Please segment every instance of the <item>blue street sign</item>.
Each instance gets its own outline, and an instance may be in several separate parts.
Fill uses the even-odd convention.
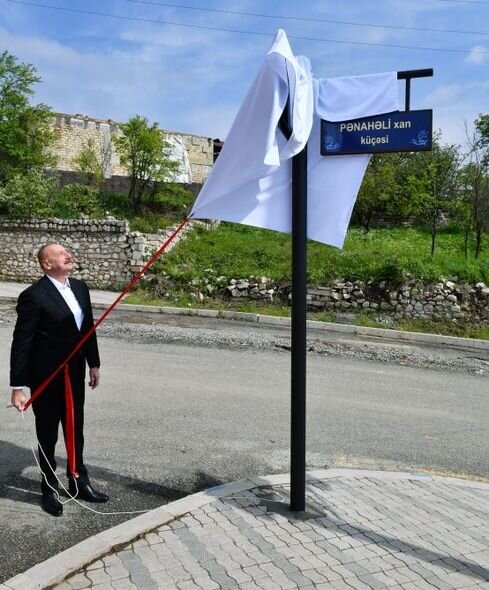
[[[417,151],[427,151],[432,149],[432,110],[419,110],[415,111],[398,111],[386,114],[354,120],[338,122],[321,121],[321,155],[338,155],[388,152]]]

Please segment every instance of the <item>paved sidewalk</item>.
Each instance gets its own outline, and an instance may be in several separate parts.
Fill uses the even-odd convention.
[[[292,513],[288,508],[290,487],[288,474],[243,481],[207,490],[154,510],[93,537],[6,582],[0,590],[54,587],[58,590],[85,589],[178,589],[183,590],[242,589],[300,589],[400,588],[411,590],[422,588],[489,588],[489,484],[427,475],[336,469],[308,473],[306,512]]]

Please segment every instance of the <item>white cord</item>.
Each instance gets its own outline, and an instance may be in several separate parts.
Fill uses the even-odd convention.
[[[76,478],[72,478],[75,484],[76,490],[75,495],[71,495],[69,491],[59,478],[56,473],[52,468],[41,445],[37,444],[44,457],[51,471],[56,479],[68,496],[68,500],[62,501],[59,494],[59,490],[55,488],[49,483],[45,474],[42,469],[34,448],[34,446],[31,442],[31,450],[35,461],[38,467],[40,472],[44,478],[44,481],[47,485],[55,494],[59,502],[63,505],[73,501],[83,508],[95,513],[103,515],[114,515],[139,514],[148,512],[151,509],[132,511],[125,511],[103,512],[86,505],[77,500],[78,492],[78,486]],[[29,435],[30,436],[23,409],[21,412],[24,424],[24,425]]]

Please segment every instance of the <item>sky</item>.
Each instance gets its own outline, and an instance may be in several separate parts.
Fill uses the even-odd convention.
[[[55,111],[123,122],[135,115],[143,115],[164,129],[224,139],[247,91],[260,67],[278,28],[285,29],[295,55],[307,55],[311,61],[315,78],[323,78],[425,68],[434,68],[434,76],[412,81],[411,109],[433,109],[434,128],[441,130],[443,143],[465,144],[467,125],[470,134],[474,120],[481,113],[489,114],[489,0],[217,0],[39,0],[0,0],[0,50],[14,54],[21,62],[34,64],[43,81],[35,87],[33,102],[45,102]],[[404,84],[399,82],[400,97],[404,100]]]

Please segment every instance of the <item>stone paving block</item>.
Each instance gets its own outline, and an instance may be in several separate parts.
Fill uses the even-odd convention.
[[[408,569],[414,572],[420,576],[420,578],[425,579],[433,574],[433,572],[425,567],[423,566],[426,565],[420,562],[416,562],[418,563],[407,564]]]
[[[259,580],[261,578],[265,578],[269,577],[267,572],[262,569],[259,566],[255,565],[251,565],[253,566],[248,566],[242,568],[245,573],[252,578],[253,581]]]
[[[321,573],[316,570],[312,569],[308,570],[305,570],[301,571],[302,575],[307,578],[311,580],[311,582],[315,585],[322,583],[325,583],[329,581],[327,577],[323,576]]]
[[[393,570],[392,570],[388,572],[380,572],[372,575],[373,578],[387,587],[391,587],[397,585],[398,585],[397,580],[394,579],[391,574]]]
[[[325,552],[321,553],[323,554],[316,554],[318,559],[329,567],[333,566],[334,565],[340,565],[341,563],[339,560]]]
[[[241,567],[237,567],[239,568],[227,570],[226,574],[238,583],[236,584],[243,584],[247,582],[252,582],[253,578],[249,574],[245,573]]]
[[[260,565],[268,563],[272,561],[272,559],[266,555],[265,555],[260,551],[255,551],[248,553],[248,557],[253,560],[256,564]]]
[[[314,567],[309,561],[302,557],[294,557],[290,558],[290,563],[296,567],[299,571],[304,571],[312,569]],[[320,564],[322,565],[322,562],[317,562]]]
[[[397,568],[404,566],[404,562],[398,558],[399,553],[392,554],[391,552],[391,554],[387,554],[385,555],[381,558],[383,562],[386,562],[392,565],[392,567]]]
[[[442,581],[447,582],[454,588],[460,589],[467,588],[479,583],[481,580],[473,577],[469,575],[464,575],[466,574],[458,572],[454,572],[443,576],[439,576]]]
[[[83,572],[68,578],[68,582],[73,590],[81,590],[85,588],[89,588],[92,582],[87,577],[84,572]]]
[[[375,589],[375,585],[370,585],[364,582],[358,578],[348,578],[347,582],[351,587],[356,589],[359,590],[368,590],[374,587]]]
[[[257,586],[255,582],[246,582],[248,583],[244,583],[241,587],[241,590],[261,590],[259,586]]]
[[[261,590],[282,590],[280,585],[275,581],[269,578],[263,578],[255,582],[255,584],[257,584]]]
[[[166,589],[175,588],[175,581],[169,576],[165,570],[159,570],[161,571],[152,572],[151,579],[154,581],[158,588]],[[137,590],[141,590],[139,587]]]
[[[231,570],[236,569],[242,567],[241,561],[234,560],[227,554],[215,554],[214,556],[218,564],[226,570]],[[251,565],[255,564],[254,560]]]
[[[289,579],[286,575],[282,574],[273,577],[272,579],[280,586],[281,590],[293,590],[298,588],[297,584],[293,581]]]
[[[292,564],[290,560],[283,558],[276,558],[273,563],[274,566],[280,569],[283,573],[288,574],[288,572],[296,572],[298,571],[297,567],[293,564]]]
[[[194,580],[195,584],[197,584],[203,590],[219,590],[220,587],[218,583],[214,581],[208,576],[201,576],[203,577],[195,578]]]
[[[165,572],[170,578],[176,582],[189,580],[193,577],[182,566],[175,567],[165,568]]]
[[[92,585],[106,583],[111,581],[109,575],[102,569],[95,570],[91,570],[86,572],[86,577],[91,581]]]
[[[273,579],[284,575],[284,570],[280,569],[275,563],[270,562],[270,563],[261,564],[260,567],[263,570]]]
[[[325,584],[321,584],[316,586],[316,590],[351,590],[352,586],[346,583],[343,579],[339,579]]]
[[[414,582],[418,579],[420,578],[419,574],[410,570],[407,566],[403,566],[395,569],[396,575],[397,576],[399,575],[405,577],[405,581],[401,583],[403,584],[409,582]]]
[[[99,559],[85,567],[86,572],[87,571],[98,569],[100,569],[104,567],[104,563],[103,560]]]
[[[105,556],[102,559],[103,566],[107,567],[108,566],[121,565],[122,563],[121,559],[119,558],[117,554],[113,553]]]
[[[359,559],[354,565],[361,567],[364,571],[364,573],[370,573],[370,574],[383,571],[382,564],[376,559],[369,559],[371,558],[365,559]],[[347,567],[351,569],[349,564]]]
[[[161,537],[157,534],[152,532],[145,534],[145,540],[147,541],[148,545],[152,545],[154,544],[161,543],[162,541]]]
[[[308,555],[312,556],[316,556],[324,554],[324,550],[320,547],[314,543],[310,542],[309,543],[303,544],[301,550],[303,555],[308,556]]]
[[[121,565],[113,565],[106,567],[105,571],[112,581],[130,577],[129,576],[129,572]]]
[[[280,548],[287,547],[287,544],[281,539],[277,537],[273,536],[267,537],[269,536],[265,537],[266,541],[271,544],[274,548],[278,549]]]
[[[191,579],[190,581],[178,582],[177,581],[176,587],[180,590],[201,590],[200,586],[196,585]]]
[[[134,549],[142,547],[147,547],[149,544],[145,537],[143,537],[137,540],[132,543],[132,546]]]
[[[134,548],[134,554],[138,555],[143,562],[146,561],[150,561],[155,560],[156,556],[155,552],[152,549],[149,545],[145,545],[147,546],[139,546]]]
[[[343,579],[347,580],[347,579],[352,577],[356,577],[356,574],[352,571],[346,566],[342,564],[337,564],[339,565],[332,565],[330,569],[339,574]]]

